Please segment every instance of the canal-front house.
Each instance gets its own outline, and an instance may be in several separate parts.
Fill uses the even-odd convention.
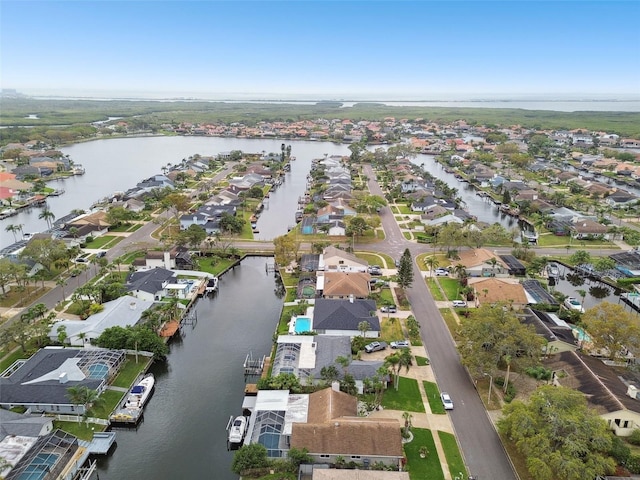
[[[370,295],[371,291],[370,283],[371,277],[370,273],[352,272],[318,272],[317,276],[316,289],[317,293],[324,298],[329,299],[348,299],[352,297],[359,299],[365,299]]]
[[[359,299],[351,298],[346,300],[317,298],[315,302],[313,317],[312,322],[313,326],[313,330],[322,335],[338,335],[351,337],[362,335],[362,331],[358,328],[361,322],[365,321],[369,324],[369,328],[364,337],[371,338],[377,338],[380,334],[380,321],[376,314],[376,305],[374,300],[366,299]]]
[[[361,259],[350,253],[344,251],[332,246],[325,248],[322,255],[320,256],[318,270],[330,271],[353,272],[367,272],[369,266],[367,261]]]
[[[554,313],[539,311],[526,308],[519,317],[522,324],[533,326],[537,334],[545,339],[545,343],[543,347],[543,353],[547,355],[567,351],[576,351],[579,347],[577,338],[574,334],[573,330],[565,321],[561,319]]]
[[[487,304],[489,305],[502,304],[508,305],[513,308],[519,310],[525,307],[530,302],[522,285],[519,280],[514,278],[477,277],[468,279],[468,286],[473,289],[474,301],[476,306]]]
[[[166,297],[172,297],[180,299],[187,299],[192,297],[195,293],[198,283],[196,280],[179,278],[176,272],[159,267],[146,270],[142,270],[129,274],[125,286],[128,293],[135,297],[151,301],[159,301]]]
[[[325,382],[323,378],[323,369],[333,366],[339,373],[341,379],[345,373],[344,368],[335,362],[338,357],[351,358],[351,344],[350,337],[329,335],[280,335],[277,340],[276,352],[271,375],[276,376],[282,373],[290,373],[295,375],[303,385],[312,384],[316,385]],[[362,394],[364,390],[364,379],[376,377],[377,373],[384,362],[380,360],[369,361],[363,360],[352,360],[348,367],[348,373],[353,376],[358,393]]]
[[[507,265],[501,260],[499,256],[487,249],[477,248],[478,249],[463,250],[458,253],[459,259],[453,261],[453,267],[461,264],[464,268],[467,276],[476,277],[507,276],[509,269]]]
[[[83,415],[86,410],[86,405],[73,404],[69,398],[68,391],[69,387],[83,386],[101,393],[106,387],[109,380],[115,376],[126,358],[125,351],[97,349],[76,349],[53,347],[47,347],[40,350],[27,360],[19,360],[8,369],[5,376],[0,377],[0,407],[10,409],[16,407],[24,407],[34,412],[45,413]]]
[[[104,310],[90,316],[86,320],[66,319],[56,321],[52,326],[48,336],[53,342],[58,340],[58,329],[63,326],[67,337],[64,344],[79,347],[84,347],[91,344],[108,328],[117,326],[123,328],[136,325],[139,321],[143,313],[153,305],[153,301],[126,295],[103,304]]]
[[[640,427],[640,403],[638,387],[640,380],[630,369],[615,369],[599,359],[586,355],[567,351],[552,356],[543,362],[545,367],[553,371],[553,384],[578,390],[584,394],[589,406],[597,411],[606,422],[616,436],[629,436],[632,432]]]

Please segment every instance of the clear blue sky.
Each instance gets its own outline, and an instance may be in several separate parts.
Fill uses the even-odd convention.
[[[232,1],[22,1],[0,0],[0,86],[28,93],[119,92],[166,96],[216,96],[240,98],[271,98],[297,95],[310,98],[403,98],[430,99],[446,96],[463,97],[476,94],[521,95],[606,95],[640,94],[640,1],[626,1],[400,1],[260,1],[254,2]]]

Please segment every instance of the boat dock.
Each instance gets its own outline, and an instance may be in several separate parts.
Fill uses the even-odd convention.
[[[262,358],[254,359],[251,352],[249,352],[246,357],[243,365],[244,367],[244,373],[245,377],[250,376],[262,375],[263,371],[265,365],[266,355],[263,355]]]
[[[630,306],[631,308],[637,312],[640,312],[640,293],[636,292],[631,292],[627,293],[622,293],[619,298],[626,304]]]
[[[114,432],[98,432],[93,434],[93,439],[90,441],[78,440],[78,444],[87,449],[89,455],[107,455],[115,441],[116,433]]]

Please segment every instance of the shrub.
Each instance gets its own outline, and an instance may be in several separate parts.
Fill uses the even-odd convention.
[[[632,433],[627,439],[627,441],[633,445],[640,445],[640,429],[635,429]]]
[[[517,392],[515,387],[511,381],[510,381],[507,387],[506,393],[504,393],[503,398],[506,403],[510,403],[515,397]],[[504,387],[505,381],[504,377],[497,377],[495,380],[495,384],[500,387]]]
[[[261,469],[269,466],[269,460],[267,456],[267,451],[266,447],[258,443],[251,444],[242,446],[236,453],[232,463],[231,470],[235,473],[241,475],[245,470],[252,469]]]
[[[552,375],[552,371],[541,366],[536,367],[532,367],[525,369],[525,373],[530,376],[538,380],[550,380]]]

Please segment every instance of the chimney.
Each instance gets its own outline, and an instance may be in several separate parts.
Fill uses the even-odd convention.
[[[59,376],[59,383],[61,384],[65,384],[69,381],[68,376],[66,372],[62,372]]]
[[[333,391],[339,392],[340,390],[340,384],[338,381],[334,381],[331,383],[331,387]]]
[[[354,302],[354,296],[355,295],[351,294],[349,296],[349,301],[352,305]]]

